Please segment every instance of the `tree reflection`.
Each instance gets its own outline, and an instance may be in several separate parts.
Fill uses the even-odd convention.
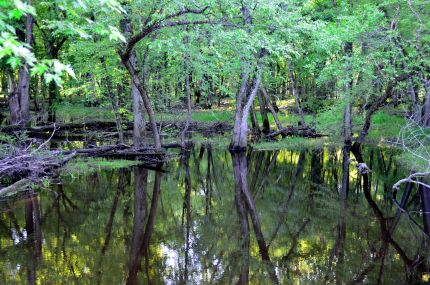
[[[146,225],[144,226],[146,210],[146,202],[144,197],[145,195],[148,176],[146,170],[138,169],[135,172],[136,187],[135,190],[135,215],[133,225],[133,233],[132,242],[129,253],[129,259],[127,263],[127,271],[126,284],[130,285],[134,284],[138,284],[138,273],[141,269],[142,258],[145,257],[145,271],[148,284],[151,284],[151,279],[149,273],[149,245],[153,230],[160,191],[162,172],[158,171],[155,171],[155,177],[150,208],[146,221]],[[144,227],[143,235],[142,233],[143,225]]]
[[[275,271],[274,266],[271,261],[265,240],[261,229],[260,220],[252,197],[248,190],[247,181],[248,170],[247,167],[247,161],[245,152],[232,152],[233,167],[235,186],[235,200],[238,211],[240,223],[241,233],[245,235],[244,240],[242,243],[242,249],[248,249],[248,253],[245,253],[245,257],[249,257],[249,229],[247,217],[247,214],[249,214],[259,249],[262,260],[267,264],[267,268],[270,279],[278,285],[279,281]],[[242,267],[240,275],[240,282],[247,282],[242,284],[246,284],[248,281],[248,270],[243,267],[248,265],[247,260]]]
[[[412,186],[408,185],[404,192],[398,209],[394,219],[388,220],[384,215],[382,211],[372,197],[369,178],[369,174],[367,172],[361,174],[363,191],[365,198],[379,223],[382,243],[379,250],[369,264],[360,272],[356,276],[349,284],[357,284],[363,282],[364,278],[373,270],[374,270],[378,261],[380,262],[380,267],[377,281],[377,285],[381,283],[384,266],[384,261],[388,251],[388,247],[391,246],[397,253],[400,258],[403,262],[406,268],[406,279],[408,283],[415,284],[420,283],[421,276],[417,275],[419,269],[416,265],[422,265],[422,258],[419,253],[415,257],[411,258],[408,255],[405,249],[394,239],[393,234],[401,216],[409,198]],[[364,163],[363,157],[360,150],[352,149],[353,153],[356,158],[358,163]]]
[[[64,179],[62,183],[37,195],[28,193],[24,200],[0,202],[2,208],[7,210],[0,215],[0,244],[2,251],[0,284],[164,284],[261,284],[274,283],[291,284],[326,283],[355,284],[368,283],[373,284],[418,283],[427,276],[428,266],[427,239],[420,231],[425,231],[426,216],[425,193],[409,186],[400,191],[398,207],[391,202],[390,191],[383,193],[384,184],[389,187],[396,180],[389,152],[376,150],[362,154],[372,167],[372,176],[357,176],[348,156],[350,151],[332,148],[315,151],[304,150],[300,151],[289,150],[236,153],[225,152],[203,145],[166,164],[165,174],[140,167],[115,170],[97,170],[98,174],[87,173]],[[420,209],[418,214],[407,209]]]
[[[38,196],[32,192],[28,192],[26,195],[25,208],[25,226],[27,237],[27,245],[29,253],[29,258],[27,262],[27,283],[30,285],[35,285],[37,280],[36,273],[36,268],[42,253],[42,234],[40,224],[40,213]]]

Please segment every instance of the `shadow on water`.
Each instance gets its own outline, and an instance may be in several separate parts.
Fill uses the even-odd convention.
[[[233,153],[212,149],[210,145],[202,145],[182,154],[180,159],[168,162],[163,167],[163,172],[141,167],[62,175],[59,183],[38,192],[28,192],[19,199],[0,201],[0,226],[0,284],[359,284],[423,284],[430,279],[429,264],[430,192],[409,184],[397,192],[391,192],[392,185],[407,173],[395,164],[393,150],[370,148],[350,156],[350,150],[331,148],[295,151],[286,150]],[[358,173],[353,157],[359,162],[366,162],[372,172]]]

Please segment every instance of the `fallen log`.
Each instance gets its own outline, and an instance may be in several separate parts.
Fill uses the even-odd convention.
[[[30,185],[32,181],[26,178],[24,178],[16,182],[11,185],[4,188],[0,189],[0,197],[4,196],[10,193],[18,191],[25,189],[28,185]]]
[[[287,136],[296,136],[312,138],[316,138],[326,136],[326,135],[318,133],[317,133],[315,129],[305,126],[307,127],[297,127],[289,126],[287,127],[282,129],[271,133],[265,136],[268,138],[272,139],[280,135]]]
[[[73,158],[77,156],[103,157],[110,158],[135,159],[141,160],[144,165],[157,168],[168,158],[164,150],[158,151],[152,146],[140,147],[136,148],[125,144],[100,146],[98,147],[83,149],[79,149],[68,151],[57,150],[53,151],[40,149],[47,146],[42,144],[35,150],[31,152],[27,149],[23,150],[17,150],[14,155],[11,155],[0,160],[0,178],[7,177],[14,180],[19,179],[19,181],[0,190],[0,196],[5,195],[4,193],[9,193],[15,190],[19,190],[28,184],[23,181],[32,181],[37,183],[42,177],[50,177],[54,175],[56,169],[60,168]],[[162,145],[165,149],[170,148],[181,148],[181,144],[176,143]]]
[[[78,154],[74,151],[64,154],[58,151],[30,152],[24,151],[20,153],[0,160],[0,177],[25,178],[31,178],[36,180],[40,177],[45,176],[49,176],[53,170],[62,166]]]

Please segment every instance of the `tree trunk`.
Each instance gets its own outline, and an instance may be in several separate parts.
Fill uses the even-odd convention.
[[[190,57],[188,49],[189,48],[189,44],[188,27],[184,25],[184,31],[186,34],[183,40],[185,48],[184,59],[184,66],[185,80],[184,80],[186,100],[187,104],[187,117],[185,126],[182,132],[181,133],[181,142],[182,148],[185,148],[187,144],[186,139],[186,137],[190,123],[191,119],[192,105],[191,99],[190,78]]]
[[[133,142],[134,146],[139,147],[146,145],[145,139],[146,135],[146,125],[143,111],[144,105],[142,98],[139,92],[138,88],[135,83],[131,79],[131,93],[132,99],[133,121]],[[130,59],[131,64],[137,69],[137,60],[135,52],[132,52]]]
[[[122,62],[127,69],[131,77],[132,81],[132,86],[134,85],[141,97],[145,108],[147,113],[154,139],[155,148],[158,150],[162,149],[160,137],[159,132],[157,128],[154,112],[151,105],[150,100],[144,87],[144,85],[138,74],[135,63],[135,54],[131,53],[130,57],[126,58],[122,53],[120,55]],[[132,35],[132,27],[130,22],[126,19],[121,19],[121,27],[124,34],[128,35]],[[135,94],[137,95],[137,91]],[[136,101],[137,104],[137,98]]]
[[[9,74],[8,76],[8,80],[9,98],[8,97],[10,115],[9,119],[10,125],[15,125],[19,124],[20,120],[20,112],[19,99],[18,94],[16,89],[16,85],[13,74]]]
[[[424,83],[425,97],[424,111],[423,118],[423,125],[426,127],[430,127],[430,79],[426,81],[427,80],[423,79]]]
[[[266,101],[262,94],[262,92],[259,92],[258,97],[260,109],[261,116],[262,116],[263,129],[263,133],[266,134],[270,133],[270,125],[266,109]]]
[[[249,73],[247,72],[243,72],[240,77],[242,81],[241,87],[239,89],[236,96],[236,106],[234,122],[232,140],[230,145],[230,149],[234,149],[238,150],[240,144],[241,130],[241,125],[243,109],[242,103],[244,99],[246,93],[249,87],[249,83],[248,79],[249,77]],[[246,140],[244,145],[245,145],[244,149],[246,149]]]
[[[260,68],[257,72],[256,76],[253,81],[253,85],[247,101],[244,107],[243,108],[241,120],[240,119],[239,132],[238,141],[232,141],[233,146],[234,149],[241,150],[246,149],[247,144],[248,128],[248,118],[250,110],[258,90],[261,82],[262,71]]]
[[[278,118],[276,111],[276,110],[272,105],[270,101],[270,98],[268,94],[267,93],[266,89],[262,86],[261,85],[260,89],[262,93],[266,100],[266,102],[271,113],[274,119],[278,129],[279,130],[283,129],[282,125]]]
[[[348,83],[347,83],[345,88],[346,98],[346,105],[344,111],[343,133],[344,141],[345,145],[349,146],[352,142],[352,111],[351,98],[352,94],[350,94],[351,92],[353,81],[351,71],[351,69],[348,65],[346,69],[346,74],[348,77]],[[351,42],[346,42],[344,48],[344,52],[347,57],[351,57],[352,56],[353,48],[353,43]]]
[[[52,123],[55,123],[56,121],[56,115],[54,105],[54,103],[57,97],[58,89],[55,83],[54,82],[50,82],[48,86],[48,121]]]
[[[306,126],[305,119],[304,121],[304,116],[301,105],[299,95],[296,84],[292,67],[291,61],[288,57],[287,60],[289,78],[291,82],[291,90],[293,94],[297,108],[298,113],[300,117],[300,120],[301,126]]]
[[[248,82],[250,73],[249,72],[250,64],[245,62],[241,76],[242,84],[236,96],[236,109],[232,140],[230,144],[230,150],[240,151],[245,150],[247,146],[248,124],[248,115],[258,90],[261,80],[263,64],[262,60],[269,52],[263,48],[258,53],[257,73],[254,79],[254,83],[245,105],[246,106],[242,106],[249,88],[249,84]],[[245,26],[249,26],[251,23],[251,16],[249,10],[246,6],[242,5],[241,9],[243,21]],[[250,32],[249,28],[247,31]]]
[[[17,89],[18,94],[20,109],[21,124],[28,125],[30,120],[30,96],[29,92],[30,82],[29,65],[19,67],[18,78],[18,91]],[[26,15],[25,35],[26,34],[25,40],[26,44],[31,45],[32,41],[32,33],[33,19],[31,14]]]
[[[351,103],[349,98],[347,98],[346,107],[345,105],[344,112],[343,132],[344,141],[345,145],[351,145],[352,141],[352,110]]]
[[[254,104],[252,104],[250,112],[251,112],[251,123],[253,131],[254,134],[259,135],[261,132],[258,121],[256,114],[255,108]]]

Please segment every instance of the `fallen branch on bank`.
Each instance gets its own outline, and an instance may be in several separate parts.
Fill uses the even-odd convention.
[[[11,185],[4,188],[0,189],[0,197],[2,197],[10,193],[14,192],[19,191],[26,188],[27,186],[31,184],[32,181],[30,179],[24,178],[16,182]]]
[[[64,155],[59,151],[29,152],[24,150],[14,155],[6,157],[0,160],[0,178],[6,177],[17,178],[23,177],[33,179],[48,175],[54,169],[63,165],[75,156],[76,156],[76,152],[72,152]]]
[[[305,127],[297,127],[289,126],[287,127],[282,129],[271,133],[267,135],[266,134],[266,138],[270,138],[272,139],[280,135],[287,136],[296,136],[312,138],[316,138],[325,136],[327,135],[317,133],[315,129],[312,128],[307,126]]]
[[[125,159],[138,159],[144,164],[150,166],[157,167],[168,158],[165,151],[158,151],[152,146],[140,147],[136,148],[125,144],[101,146],[92,148],[71,150],[72,151],[54,150],[41,150],[43,144],[36,149],[32,151],[28,148],[20,150],[15,150],[14,154],[4,157],[0,161],[0,179],[6,178],[10,181],[18,181],[11,185],[0,189],[0,196],[16,191],[25,189],[31,182],[39,182],[42,177],[52,177],[57,169],[63,166],[69,161],[76,156],[93,157],[118,158]],[[180,148],[181,144],[167,144],[163,145],[163,149],[174,148]]]

